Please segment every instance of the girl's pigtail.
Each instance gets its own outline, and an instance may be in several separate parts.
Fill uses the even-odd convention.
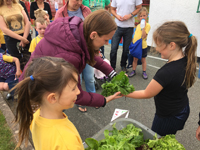
[[[17,106],[15,119],[15,123],[19,123],[19,140],[17,145],[16,148],[20,146],[25,138],[25,145],[27,146],[28,143],[29,131],[30,126],[33,119],[33,112],[30,101],[31,97],[30,98],[31,93],[30,88],[30,82],[33,82],[30,77],[29,77],[20,82],[12,89],[10,90],[15,90],[15,95],[17,95],[18,106]]]
[[[196,76],[196,65],[197,59],[196,57],[197,43],[196,37],[194,36],[189,35],[188,38],[188,43],[185,49],[185,54],[187,58],[186,74],[185,78],[186,83],[186,87],[189,88],[194,84]]]

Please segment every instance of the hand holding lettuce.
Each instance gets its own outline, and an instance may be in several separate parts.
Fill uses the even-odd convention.
[[[103,90],[101,94],[102,95],[106,97],[111,96],[109,95],[114,95],[115,93],[120,91],[122,95],[126,95],[133,92],[134,90],[135,92],[134,86],[129,83],[129,79],[125,74],[122,70],[119,74],[112,78],[111,82],[107,82],[103,84],[101,85],[103,86],[101,86]]]

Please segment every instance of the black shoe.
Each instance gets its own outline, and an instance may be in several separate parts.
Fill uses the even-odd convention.
[[[12,96],[9,92],[6,96],[7,101],[8,100],[12,99]]]
[[[128,73],[128,71],[126,67],[121,67],[121,70],[125,72],[126,73]]]

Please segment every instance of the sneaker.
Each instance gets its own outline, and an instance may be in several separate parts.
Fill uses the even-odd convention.
[[[146,73],[147,72],[143,72],[143,76],[142,74],[143,78],[144,79],[148,79],[148,77]]]
[[[121,70],[125,72],[126,73],[128,73],[128,71],[126,67],[121,67]]]
[[[132,68],[132,65],[128,65],[127,68],[127,69]]]
[[[134,77],[132,76],[136,75],[136,71],[134,70],[127,76],[130,77]]]

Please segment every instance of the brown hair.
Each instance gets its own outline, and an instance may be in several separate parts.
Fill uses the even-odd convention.
[[[90,34],[94,31],[96,31],[99,36],[107,35],[108,34],[113,31],[117,29],[117,26],[114,20],[111,16],[108,11],[101,9],[102,10],[98,10],[94,12],[93,12],[85,18],[83,26],[84,31],[84,35],[87,45],[88,50],[90,55],[90,60],[87,62],[92,66],[96,63],[94,59],[94,56],[99,54],[99,50],[95,50],[93,45],[92,43],[92,39],[90,38]]]
[[[35,18],[41,17],[45,17],[43,16],[48,15],[48,13],[42,9],[38,8],[40,9],[35,10],[34,13]]]
[[[184,82],[186,83],[186,87],[189,88],[194,84],[196,75],[196,59],[197,41],[195,36],[190,36],[190,32],[188,30],[186,26],[183,22],[179,21],[169,21],[171,22],[166,22],[157,29],[153,34],[153,38],[156,44],[159,42],[159,43],[170,44],[171,42],[175,42],[177,46],[179,46],[181,50],[183,50],[184,55],[187,57],[187,62],[185,78]]]
[[[38,19],[37,17],[34,23],[36,28],[36,24],[37,22],[41,24],[41,25],[46,24],[47,26],[47,24],[46,20],[42,17],[38,17]]]
[[[146,7],[142,7],[139,11],[137,15],[138,17],[139,19],[139,17],[143,11],[145,11],[148,17],[148,11]]]
[[[0,0],[0,7],[4,5],[4,0]],[[12,0],[12,3],[17,4],[18,3],[17,0]]]
[[[75,78],[73,74],[75,72],[78,76],[78,72],[74,66],[63,59],[54,57],[40,57],[42,58],[37,58],[32,61],[29,65],[26,71],[25,76],[26,78],[17,84],[12,90],[15,90],[15,95],[18,95],[18,103],[16,111],[15,122],[15,123],[19,123],[19,141],[16,147],[16,148],[19,147],[24,139],[25,139],[26,146],[27,145],[29,134],[29,130],[31,123],[33,119],[33,111],[31,106],[31,102],[35,102],[33,103],[38,105],[42,104],[43,95],[47,92],[58,92],[58,94],[61,94],[63,89],[68,83],[71,80],[75,80],[73,81],[78,82]],[[31,74],[34,79],[35,80],[31,80],[30,75],[31,77]]]

